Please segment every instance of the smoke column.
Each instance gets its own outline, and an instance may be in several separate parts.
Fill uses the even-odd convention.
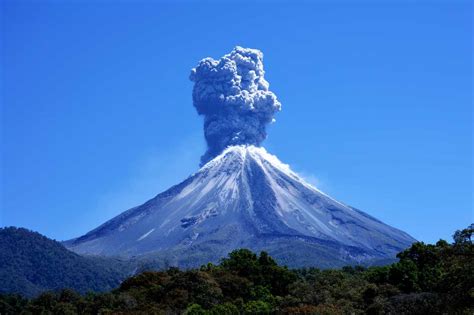
[[[194,82],[193,95],[193,104],[199,115],[204,115],[204,132],[208,148],[206,152],[201,158],[201,166],[222,152],[228,146],[245,144],[259,146],[266,137],[266,125],[274,121],[273,115],[281,109],[281,105],[274,93],[269,90],[269,83],[264,79],[263,60],[263,53],[256,49],[250,49],[237,46],[228,54],[217,60],[206,58],[200,61],[196,68],[191,69],[190,80]]]

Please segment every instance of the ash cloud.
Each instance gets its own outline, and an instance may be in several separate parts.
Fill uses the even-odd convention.
[[[206,58],[200,61],[196,68],[191,69],[190,80],[194,82],[193,95],[193,103],[199,115],[204,116],[204,132],[208,148],[206,152],[201,158],[201,166],[222,152],[228,146],[245,144],[259,146],[266,137],[266,126],[274,120],[274,114],[281,110],[281,105],[274,93],[269,90],[269,83],[264,79],[263,56],[262,51],[237,46],[229,53],[217,60]]]

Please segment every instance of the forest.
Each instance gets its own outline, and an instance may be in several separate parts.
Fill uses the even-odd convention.
[[[82,256],[68,250],[60,243],[36,232],[31,231],[24,228],[10,227],[0,228],[0,293],[17,293],[27,297],[32,297],[46,291],[57,291],[63,288],[70,288],[80,293],[109,291],[117,287],[130,273],[131,266],[124,261],[103,257]]]
[[[474,314],[474,248],[472,242],[474,224],[465,229],[454,232],[452,244],[442,240],[433,245],[418,242],[397,255],[398,262],[385,266],[348,266],[341,269],[320,270],[315,268],[293,269],[278,265],[265,251],[257,254],[245,249],[234,250],[217,265],[211,264],[203,265],[199,269],[181,270],[172,267],[163,271],[146,271],[126,279],[116,288],[104,293],[79,293],[70,289],[44,292],[33,298],[28,298],[14,294],[0,294],[0,314],[200,314],[204,315],[233,314]]]

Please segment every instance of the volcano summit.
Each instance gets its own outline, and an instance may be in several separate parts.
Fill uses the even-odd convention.
[[[154,258],[176,266],[189,267],[217,261],[235,248],[248,248],[256,251],[265,250],[282,263],[296,267],[306,266],[333,267],[358,263],[372,263],[380,260],[393,259],[397,253],[416,241],[407,234],[387,225],[357,209],[338,202],[304,181],[287,166],[259,146],[266,136],[265,126],[273,121],[273,115],[282,107],[264,79],[262,52],[256,50],[237,47],[218,61],[208,58],[201,61],[191,74],[191,80],[195,82],[193,100],[198,113],[204,116],[204,128],[208,149],[200,162],[204,165],[186,180],[139,206],[126,211],[83,236],[66,242],[66,246],[77,253],[112,256]]]

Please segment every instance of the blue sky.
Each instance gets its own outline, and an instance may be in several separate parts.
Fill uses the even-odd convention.
[[[1,180],[0,226],[23,226],[60,240],[79,236],[130,207],[140,204],[197,170],[199,158],[205,150],[201,121],[192,105],[189,72],[204,56],[220,57],[237,45],[261,49],[265,56],[266,78],[283,107],[263,146],[320,188],[337,199],[360,209],[426,242],[450,238],[454,230],[465,227],[473,221],[472,113],[472,6],[468,1],[318,2],[203,2],[90,2],[2,1],[1,57],[2,89],[1,108]]]

